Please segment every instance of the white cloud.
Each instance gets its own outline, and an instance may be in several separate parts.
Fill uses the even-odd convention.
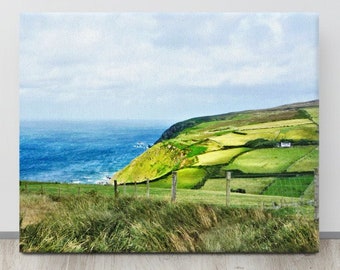
[[[316,43],[310,42],[316,39],[315,28],[316,19],[309,19],[314,16],[267,14],[173,14],[115,13],[113,14],[71,14],[23,15],[21,22],[20,74],[21,101],[23,108],[33,107],[25,110],[25,114],[38,114],[40,102],[48,102],[57,115],[58,109],[56,103],[62,108],[67,105],[78,104],[93,112],[94,117],[99,106],[111,106],[117,110],[116,117],[124,117],[123,112],[132,115],[140,112],[126,109],[134,103],[136,107],[152,109],[151,98],[160,110],[165,103],[174,101],[174,95],[159,95],[173,90],[180,94],[183,89],[190,89],[190,94],[195,96],[196,104],[215,100],[197,89],[238,89],[238,91],[260,91],[261,88],[295,83],[298,87],[304,86],[303,91],[315,91],[317,77],[316,60]],[[303,33],[294,30],[297,22]],[[29,106],[33,102],[37,107]],[[180,103],[181,98],[175,98]]]

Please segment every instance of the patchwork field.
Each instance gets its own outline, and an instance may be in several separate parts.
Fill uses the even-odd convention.
[[[261,201],[272,201],[272,196],[291,197],[302,197],[312,189],[311,184],[314,170],[318,167],[318,101],[289,106],[289,105],[267,110],[249,111],[190,119],[176,124],[165,131],[161,138],[151,148],[131,162],[128,166],[113,176],[120,183],[143,183],[147,179],[151,180],[150,187],[158,189],[170,189],[172,184],[171,171],[177,171],[177,187],[183,193],[187,189],[193,195],[185,197],[195,201],[194,196],[205,196],[199,200],[212,204],[219,196],[223,197],[225,171],[234,171],[237,177],[232,179],[231,188],[234,199],[241,196],[242,200],[236,200],[235,205],[256,205],[261,195]],[[290,147],[280,147],[282,142],[288,142]],[[279,174],[288,175],[288,178],[278,178]],[[198,193],[191,189],[200,189],[202,193]],[[291,173],[297,173],[296,177],[292,177]],[[242,174],[246,174],[247,178],[242,178]],[[222,177],[222,181],[214,180]],[[163,194],[162,190],[158,190],[159,194]],[[211,192],[218,192],[212,196],[211,196]]]
[[[211,137],[211,139],[221,145],[226,146],[240,146],[244,145],[248,142],[260,138],[268,140],[273,140],[278,137],[280,133],[280,129],[274,129],[269,131],[267,130],[253,130],[245,132],[230,132],[224,135],[217,136]]]
[[[250,149],[248,148],[234,148],[236,149],[222,150],[218,151],[214,151],[203,154],[197,156],[198,160],[199,161],[193,165],[195,166],[206,166],[224,164],[228,163],[231,159],[244,152]]]
[[[284,148],[274,148],[258,149],[247,152],[237,157],[232,163],[225,167],[226,170],[239,170],[245,173],[280,173],[284,172],[294,163],[303,157],[309,158],[305,156],[315,149],[315,146],[298,146],[300,147]]]
[[[273,121],[264,123],[248,125],[245,125],[238,129],[243,130],[264,129],[272,129],[272,128],[297,126],[309,124],[313,124],[312,123],[309,119],[290,119],[292,120]]]
[[[312,182],[313,180],[313,176],[299,176],[301,177],[285,178],[278,178],[273,181],[262,193],[264,195],[285,196],[288,197],[301,197]]]
[[[318,167],[319,152],[318,147],[316,147],[310,152],[301,158],[299,159],[290,166],[288,167],[287,172],[295,172],[312,171],[316,168]]]

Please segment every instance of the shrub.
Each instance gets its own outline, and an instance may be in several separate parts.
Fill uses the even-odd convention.
[[[277,144],[277,142],[272,140],[268,140],[261,138],[253,140],[247,142],[245,145],[245,147],[254,148],[268,148],[275,147]]]

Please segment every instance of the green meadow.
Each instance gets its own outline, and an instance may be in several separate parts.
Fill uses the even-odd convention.
[[[242,147],[244,148],[237,148],[226,150],[224,150],[214,151],[203,154],[197,156],[198,162],[193,165],[195,166],[209,166],[213,165],[226,164],[230,162],[232,158],[250,149],[246,148]]]
[[[255,178],[233,178],[231,182],[231,189],[235,190],[240,188],[245,190],[247,194],[251,194],[260,195],[264,189],[270,185],[275,181],[275,177],[265,177],[257,178],[253,177]],[[217,178],[213,179],[208,179],[205,184],[202,188],[202,190],[217,191],[225,190],[226,186],[225,179],[223,178]]]
[[[226,170],[240,170],[245,173],[281,173],[287,171],[288,168],[302,158],[309,161],[312,164],[303,164],[304,166],[299,167],[295,166],[297,170],[305,169],[312,172],[315,167],[306,166],[315,164],[315,156],[309,155],[310,152],[315,150],[315,146],[296,146],[298,147],[286,148],[272,148],[258,149],[245,153],[237,158],[230,164],[225,167]]]

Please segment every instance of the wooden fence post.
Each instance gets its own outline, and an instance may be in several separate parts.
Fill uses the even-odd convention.
[[[147,197],[150,197],[150,189],[149,184],[149,180],[147,177],[146,184],[146,191]]]
[[[118,191],[117,180],[114,180],[114,195],[116,199],[118,196]]]
[[[177,179],[177,173],[178,172],[174,171],[172,173],[172,182],[171,197],[171,202],[175,202],[176,200],[176,195]]]
[[[314,195],[315,207],[314,212],[315,210],[314,216],[315,220],[319,220],[319,172],[318,168],[315,168],[314,171]]]
[[[43,185],[41,185],[41,194],[44,195],[44,192]]]
[[[226,206],[229,207],[230,205],[230,187],[231,177],[231,173],[232,172],[228,171],[226,173]]]

